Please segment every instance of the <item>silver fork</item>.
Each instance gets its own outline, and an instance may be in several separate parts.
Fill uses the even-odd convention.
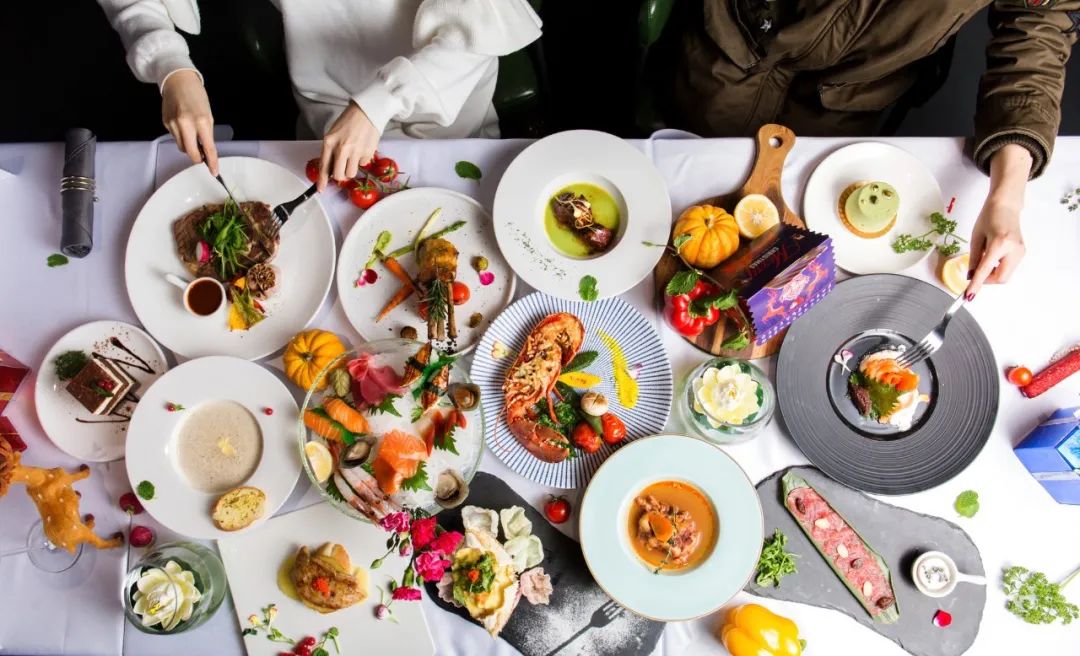
[[[947,326],[953,317],[965,303],[965,299],[962,294],[954,301],[946,311],[942,319],[933,330],[929,333],[914,347],[905,351],[895,362],[901,367],[909,368],[934,354],[943,344]]]
[[[317,184],[313,184],[296,198],[276,206],[272,210],[272,215],[275,222],[271,232],[271,238],[276,238],[283,225],[288,221],[292,213],[301,205],[317,193]]]

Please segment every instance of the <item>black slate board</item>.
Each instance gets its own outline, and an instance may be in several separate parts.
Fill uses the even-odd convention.
[[[465,504],[498,510],[517,505],[524,508],[533,528],[533,534],[540,538],[544,548],[544,560],[539,566],[551,577],[553,592],[549,605],[533,605],[522,598],[499,636],[526,656],[646,656],[652,653],[665,627],[665,623],[650,621],[624,610],[606,626],[589,628],[594,613],[611,600],[595,583],[586,565],[579,544],[551,526],[543,516],[499,478],[479,471],[470,484],[470,493]],[[460,507],[439,513],[439,524],[449,530],[462,530]],[[441,608],[473,622],[464,609],[455,607],[441,600],[434,584],[427,584],[427,595]]]
[[[977,635],[986,600],[986,587],[961,582],[951,595],[936,600],[917,591],[909,573],[915,559],[922,551],[939,550],[951,555],[962,572],[983,576],[984,570],[979,550],[969,536],[957,525],[941,518],[920,514],[879,501],[833,480],[814,467],[792,467],[774,473],[757,484],[764,515],[766,538],[778,527],[788,537],[787,550],[798,555],[798,572],[784,578],[779,587],[759,588],[752,578],[745,590],[758,596],[802,603],[838,610],[893,641],[914,656],[956,656],[968,650]],[[788,471],[794,471],[818,491],[883,558],[889,567],[900,613],[900,619],[894,624],[875,623],[839,579],[801,529],[783,504],[781,477]],[[943,629],[935,627],[931,619],[939,608],[953,615],[953,624]]]

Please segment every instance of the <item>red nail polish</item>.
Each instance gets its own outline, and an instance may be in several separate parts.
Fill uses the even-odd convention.
[[[973,300],[976,294],[972,293],[966,293],[965,296],[965,300],[968,302],[974,301]]]
[[[969,269],[969,270],[967,273],[967,280],[971,280],[973,276],[974,271]]]

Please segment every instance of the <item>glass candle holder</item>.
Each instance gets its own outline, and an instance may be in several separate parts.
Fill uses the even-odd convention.
[[[711,442],[727,444],[745,441],[753,437],[771,421],[776,406],[774,386],[762,370],[749,362],[733,358],[722,357],[708,360],[694,370],[684,382],[680,404],[685,422],[695,434]]]
[[[227,591],[227,580],[222,562],[213,550],[200,544],[187,542],[163,543],[147,553],[128,571],[123,583],[122,593],[125,616],[132,625],[143,632],[160,635],[177,634],[199,626],[212,617],[223,601]]]

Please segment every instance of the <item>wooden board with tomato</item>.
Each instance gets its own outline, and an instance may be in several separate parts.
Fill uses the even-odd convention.
[[[654,270],[654,280],[657,304],[663,311],[673,329],[701,350],[717,355],[751,359],[769,356],[777,351],[786,331],[762,344],[756,344],[751,336],[749,345],[735,350],[723,348],[723,344],[739,333],[738,310],[723,310],[712,324],[707,318],[696,336],[687,335],[696,332],[696,328],[685,326],[696,317],[681,315],[672,317],[672,300],[677,306],[680,300],[666,298],[665,289],[672,278],[685,267],[671,251],[664,254]],[[761,127],[756,136],[756,159],[748,178],[739,190],[706,198],[695,204],[733,212],[738,201],[751,194],[759,194],[768,198],[776,207],[783,223],[805,228],[803,220],[790,209],[783,197],[781,183],[782,172],[786,156],[795,143],[795,133],[781,125],[769,124]],[[744,238],[732,250],[730,227],[726,224],[730,217],[700,217],[716,230],[709,229],[709,243],[706,248],[719,249],[723,260],[733,257],[750,248],[750,241]],[[674,224],[669,243],[676,237]],[[709,256],[701,252],[700,256],[709,261]],[[696,243],[692,246],[701,249],[702,245]]]

